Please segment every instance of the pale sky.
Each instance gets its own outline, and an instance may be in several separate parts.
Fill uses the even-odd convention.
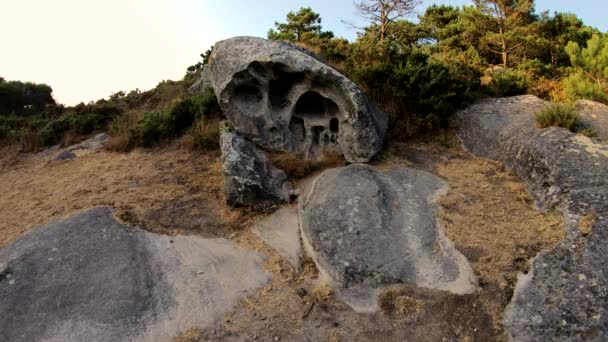
[[[356,21],[356,14],[351,0],[142,0],[0,0],[0,75],[6,79],[47,83],[53,88],[55,99],[59,102],[72,105],[82,101],[87,102],[106,97],[119,90],[150,89],[163,79],[180,79],[188,66],[196,63],[200,54],[216,41],[238,35],[250,35],[264,37],[275,21],[283,21],[287,12],[308,6],[322,15],[324,29],[351,40],[356,37],[356,30],[343,24],[341,20]],[[550,10],[576,13],[587,24],[608,31],[608,0],[537,0],[536,11]],[[427,4],[438,3],[455,5],[472,4],[471,0],[425,0],[425,5],[418,10],[422,13]]]

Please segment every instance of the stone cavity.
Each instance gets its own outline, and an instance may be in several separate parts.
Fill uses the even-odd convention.
[[[312,185],[307,195],[300,198],[299,207],[300,224],[303,242],[308,253],[312,256],[321,272],[335,285],[346,288],[361,286],[372,288],[390,284],[405,283],[457,293],[471,293],[476,287],[476,281],[472,270],[466,259],[443,234],[438,221],[435,200],[448,186],[437,177],[421,170],[402,168],[383,173],[366,165],[354,164],[349,166],[325,171]]]
[[[214,47],[209,68],[209,76],[222,110],[236,131],[262,147],[274,151],[297,153],[308,159],[318,159],[325,153],[342,153],[349,162],[367,162],[380,150],[387,127],[387,115],[376,108],[356,85],[341,74],[304,50],[289,44],[252,37],[237,37],[218,42]]]
[[[533,260],[528,274],[520,275],[512,301],[505,312],[504,324],[513,341],[608,341],[608,223],[608,145],[557,127],[542,129],[536,127],[534,114],[545,107],[545,102],[533,96],[520,96],[511,98],[484,100],[458,113],[454,120],[458,135],[466,148],[479,156],[501,161],[511,168],[527,183],[541,208],[558,208],[564,211],[566,226],[566,239],[552,250],[543,252]]]

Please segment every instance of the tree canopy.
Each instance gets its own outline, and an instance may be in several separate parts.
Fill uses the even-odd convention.
[[[281,40],[293,42],[301,42],[316,36],[320,36],[326,38],[333,38],[333,33],[329,32],[322,32],[321,19],[319,14],[315,12],[309,7],[303,7],[297,12],[289,12],[286,17],[287,22],[283,23],[275,22],[276,32],[273,28],[268,31],[268,39]]]

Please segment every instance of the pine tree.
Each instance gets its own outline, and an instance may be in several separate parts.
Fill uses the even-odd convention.
[[[581,49],[578,43],[570,41],[566,47],[566,51],[575,70],[573,74],[566,78],[564,82],[566,93],[571,99],[577,99],[584,98],[608,103],[608,37],[604,35],[594,34],[591,39],[587,41],[587,47]]]
[[[534,4],[533,0],[474,0],[477,9],[492,19],[494,23],[495,29],[486,33],[485,37],[488,43],[492,47],[491,51],[500,55],[503,67],[508,68],[511,63],[510,57],[516,50],[524,50],[526,42],[530,35],[532,27],[530,24],[534,21]]]
[[[307,34],[320,35],[322,34],[321,29],[321,19],[319,14],[314,12],[310,7],[305,8],[303,7],[297,12],[289,12],[287,15],[287,22],[283,23],[275,22],[276,32],[274,29],[270,29],[268,33],[268,39],[289,41],[292,42],[302,42]]]

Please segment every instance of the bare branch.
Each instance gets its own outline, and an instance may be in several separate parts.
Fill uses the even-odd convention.
[[[422,3],[422,0],[360,0],[354,1],[354,5],[363,19],[373,25],[377,25],[381,27],[381,40],[383,40],[389,24],[400,18],[403,18],[411,15],[415,13],[415,8]]]

